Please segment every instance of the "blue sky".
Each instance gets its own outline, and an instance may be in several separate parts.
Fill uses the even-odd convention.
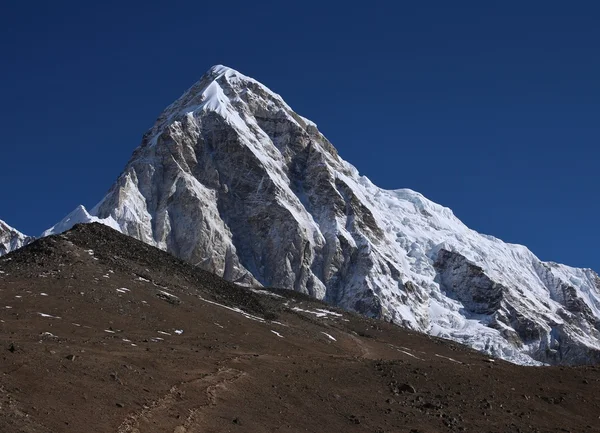
[[[179,96],[214,64],[225,64],[259,80],[283,96],[297,112],[315,121],[343,156],[377,184],[386,188],[411,188],[448,207],[471,228],[530,247],[540,258],[600,270],[598,199],[600,147],[600,57],[598,53],[600,8],[595,2],[450,2],[446,1],[412,2],[233,2],[166,1],[88,2],[56,1],[7,2],[0,17],[0,69],[1,185],[0,218],[26,233],[36,236],[81,203],[90,208],[104,195],[162,109]]]

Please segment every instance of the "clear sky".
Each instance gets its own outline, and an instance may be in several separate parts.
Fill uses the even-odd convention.
[[[600,270],[600,203],[598,199],[600,148],[600,6],[597,2],[519,1],[363,1],[242,2],[234,1],[8,1],[0,14],[0,73],[1,183],[0,218],[29,235],[38,235],[81,203],[90,208],[101,199],[160,112],[214,64],[225,64],[262,82],[281,95],[300,114],[313,120],[346,158],[375,183],[386,188],[411,188],[452,209],[470,228],[530,247],[540,258]]]

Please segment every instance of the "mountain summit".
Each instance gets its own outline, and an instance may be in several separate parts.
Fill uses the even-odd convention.
[[[281,97],[253,79],[225,66],[215,66],[161,114],[105,197],[88,213],[83,207],[70,216],[74,222],[103,221],[125,233],[235,282],[287,288],[302,292],[335,305],[435,335],[455,340],[494,355],[522,364],[600,362],[600,279],[594,271],[542,262],[524,246],[509,244],[469,229],[447,209],[410,190],[385,190],[377,187],[342,158],[312,122],[294,112]],[[63,221],[45,234],[67,230],[71,224]]]
[[[0,256],[26,245],[31,242],[33,238],[27,236],[5,223],[4,221],[0,220]]]

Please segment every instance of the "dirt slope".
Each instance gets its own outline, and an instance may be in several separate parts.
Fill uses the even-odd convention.
[[[256,292],[236,286],[101,225],[78,226],[65,234],[43,239],[0,259],[0,432],[158,432],[177,433],[218,432],[600,432],[600,368],[596,366],[539,368],[521,367],[488,358],[467,348],[330,308],[295,293],[277,290]]]

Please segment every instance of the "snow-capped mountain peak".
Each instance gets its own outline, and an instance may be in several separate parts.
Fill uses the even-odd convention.
[[[41,236],[44,237],[64,232],[70,229],[76,224],[98,222],[106,225],[117,230],[120,230],[120,225],[110,217],[103,219],[98,218],[90,214],[83,205],[79,205],[70,213],[66,216],[57,224],[43,232]]]
[[[435,204],[412,189],[381,190],[343,159],[312,122],[295,113],[281,97],[257,81],[225,66],[215,66],[160,115],[107,195],[89,213],[81,211],[69,221],[93,218],[235,282],[283,287],[306,293],[342,307],[471,345],[476,348],[519,363],[600,361],[600,278],[594,272],[541,262],[526,248],[469,230],[448,208]],[[68,228],[69,222],[53,227],[52,233]]]
[[[0,256],[4,255],[29,243],[34,240],[33,238],[25,235],[19,231],[5,223],[4,221],[0,220]]]

